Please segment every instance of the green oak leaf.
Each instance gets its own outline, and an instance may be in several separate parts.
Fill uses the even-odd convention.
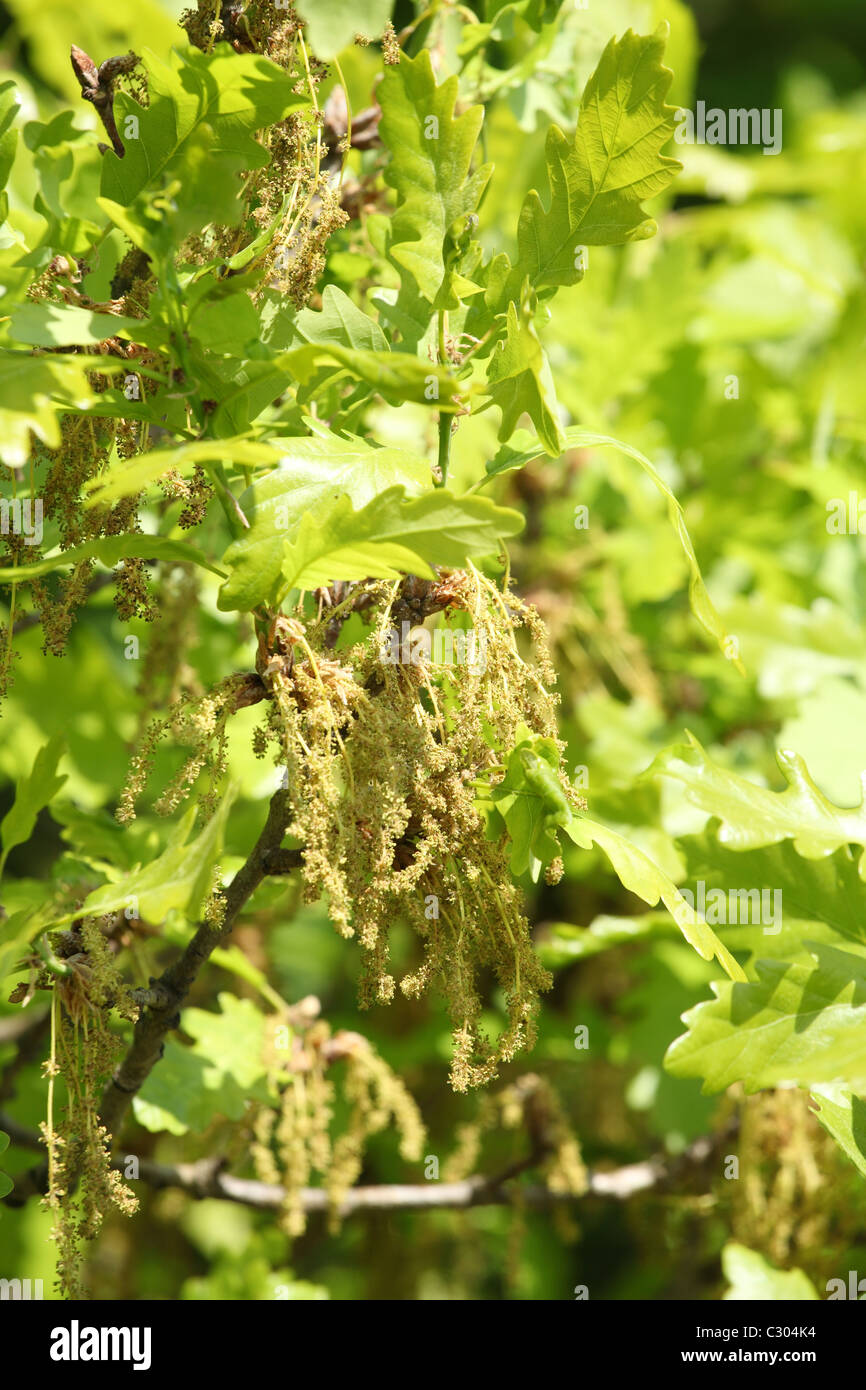
[[[700,835],[681,838],[677,843],[686,860],[689,887],[702,880],[708,893],[715,888],[724,892],[779,893],[779,900],[768,898],[766,902],[781,906],[781,921],[771,923],[769,932],[757,920],[758,914],[749,910],[749,922],[737,924],[729,910],[724,935],[729,945],[746,946],[755,954],[792,959],[804,950],[803,942],[806,937],[838,945],[851,941],[866,949],[866,886],[847,847],[820,859],[807,859],[798,854],[790,840],[749,850],[733,850],[707,831]],[[827,930],[818,934],[819,923]]]
[[[573,427],[564,430],[564,448],[613,447],[638,464],[651,480],[666,501],[669,520],[686,560],[689,571],[689,600],[694,615],[709,634],[715,638],[724,654],[742,672],[736,642],[729,634],[709,596],[687,527],[682,506],[648,457],[632,446],[615,438]],[[544,452],[546,447],[540,440],[532,440],[528,432],[520,431],[487,464],[486,477],[474,485],[475,490],[500,473],[523,467]]]
[[[129,826],[121,825],[107,809],[82,807],[74,802],[61,799],[51,806],[52,819],[61,827],[61,837],[76,857],[130,870],[134,869],[141,858],[142,842],[149,843],[156,832],[146,829],[140,820]]]
[[[117,315],[102,313],[76,306],[49,302],[35,303],[29,302],[17,307],[10,316],[9,333],[14,341],[31,346],[55,348],[96,343],[120,334],[134,341],[136,328],[140,327],[140,321]]]
[[[860,806],[850,810],[837,807],[823,795],[812,780],[802,758],[791,752],[777,751],[776,760],[788,785],[780,793],[760,786],[712,761],[693,735],[687,732],[688,743],[666,749],[643,775],[645,779],[663,775],[684,783],[689,801],[720,820],[719,842],[733,850],[747,850],[791,839],[797,853],[808,859],[820,859],[847,845],[857,845],[862,851],[859,856],[859,876],[866,881],[866,809],[862,796]]]
[[[174,1134],[201,1133],[218,1117],[240,1121],[250,1099],[266,1100],[264,1052],[265,1018],[252,1002],[223,993],[218,996],[220,1012],[214,1013],[196,1008],[184,1008],[180,1021],[183,1031],[196,1039],[192,1047],[186,1047],[169,1038],[159,1067],[153,1069],[133,1103],[137,1121],[153,1132],[164,1130]]]
[[[259,316],[246,289],[241,286],[235,289],[232,282],[226,284],[209,280],[200,282],[206,287],[206,295],[189,315],[189,337],[197,341],[200,351],[225,357],[233,360],[245,358],[259,342],[260,328]]]
[[[0,921],[0,984],[9,975],[21,968],[20,961],[31,954],[31,944],[36,936],[51,926],[49,906],[44,903],[39,907],[26,906],[11,914],[7,919]]]
[[[104,157],[98,202],[119,228],[149,255],[163,261],[183,237],[210,224],[235,225],[243,213],[239,174],[268,164],[268,149],[253,136],[310,103],[306,96],[295,95],[282,70],[268,58],[252,53],[234,53],[227,43],[219,43],[212,54],[190,47],[172,50],[167,64],[145,48],[151,106],[143,107],[124,92],[115,97],[115,116],[127,151],[121,161],[111,149]],[[163,201],[157,207],[152,198],[164,192]]]
[[[339,580],[360,580],[367,577],[397,579],[405,572],[435,579],[433,564],[459,568],[469,559],[496,552],[501,538],[518,533],[525,524],[520,513],[488,503],[486,499],[456,498],[445,488],[432,490],[420,497],[407,499],[401,485],[380,493],[357,512],[348,497],[341,497],[304,516],[294,541],[285,541],[282,568],[283,594],[294,588],[311,589]]]
[[[682,896],[673,880],[633,843],[609,827],[578,813],[562,828],[580,848],[589,849],[593,843],[603,851],[624,887],[653,907],[661,900],[671,913],[685,938],[703,959],[710,960],[715,957],[732,980],[744,981],[746,977],[740,965],[712,929]]]
[[[576,132],[571,140],[554,124],[548,132],[546,150],[551,202],[546,210],[535,189],[528,194],[521,211],[518,230],[518,265],[537,289],[577,283],[583,274],[576,251],[583,245],[610,245],[644,239],[654,234],[657,224],[647,217],[641,202],[662,193],[682,166],[659,152],[674,132],[675,109],[664,103],[673,75],[661,62],[669,27],[663,23],[653,36],[637,36],[629,29],[621,40],[611,39],[582,96]]]
[[[126,208],[146,189],[159,187],[165,177],[182,180],[183,196],[178,215],[202,226],[209,221],[234,223],[243,211],[235,174],[267,165],[269,156],[265,146],[255,141],[254,132],[273,125],[308,104],[308,97],[294,93],[284,71],[265,56],[236,52],[222,42],[209,54],[192,47],[174,48],[166,64],[152,50],[144,49],[151,103],[146,109],[122,92],[115,101],[116,124],[123,135],[128,116],[134,116],[139,126],[136,138],[125,137],[126,155],[121,161],[110,150],[103,160],[101,196]]]
[[[213,434],[240,434],[274,400],[296,384],[307,388],[306,395],[311,396],[326,383],[341,375],[366,384],[390,403],[397,404],[410,400],[443,411],[454,411],[458,384],[447,369],[409,354],[378,350],[351,349],[335,342],[325,343],[305,343],[293,349],[279,353],[269,360],[247,360],[237,372],[235,385],[220,383],[219,407],[213,417]]]
[[[337,286],[330,284],[325,286],[322,295],[322,306],[320,311],[305,309],[297,314],[294,325],[298,336],[308,343],[326,344],[333,343],[347,348],[380,352],[389,351],[389,343],[384,333],[375,321],[366,314]]]
[[[735,958],[702,917],[690,907],[671,878],[636,846],[613,829],[572,810],[559,779],[559,758],[554,741],[533,736],[523,725],[525,735],[508,756],[505,779],[476,803],[486,820],[488,837],[496,838],[507,829],[512,841],[511,870],[516,874],[529,870],[536,881],[543,863],[548,863],[560,852],[556,835],[560,829],[580,848],[589,849],[594,843],[603,851],[624,887],[652,906],[662,900],[690,945],[707,961],[715,957],[732,980],[745,980],[745,974]]]
[[[177,196],[182,190],[181,180],[176,179],[169,184],[166,190],[144,189],[127,205],[103,196],[97,197],[96,202],[116,228],[157,265],[168,262],[172,254],[172,247],[183,234]],[[153,328],[153,324],[143,325],[140,331]],[[229,207],[225,209],[227,216],[233,210]],[[202,217],[200,225],[204,225],[206,219]]]
[[[258,467],[276,464],[282,453],[276,444],[242,439],[226,439],[192,441],[167,449],[155,449],[130,460],[123,460],[122,466],[101,474],[86,485],[86,507],[100,506],[122,497],[135,495],[152,482],[162,477],[170,470],[184,476],[189,475],[202,462],[213,461],[235,466]]]
[[[19,259],[16,266],[44,270],[56,252],[68,256],[86,256],[101,230],[97,220],[95,202],[101,170],[101,159],[92,134],[74,127],[72,111],[64,111],[47,122],[28,120],[22,130],[23,143],[32,156],[32,167],[39,183],[33,199],[33,209],[47,223],[43,230],[30,235],[40,243]],[[18,281],[15,289],[23,289],[33,277],[27,276],[25,281]]]
[[[19,110],[17,87],[15,81],[7,80],[0,83],[0,195],[5,189],[16,153],[18,132],[15,124]],[[0,221],[5,220],[7,210],[5,201],[0,197]]]
[[[807,1275],[799,1267],[789,1271],[779,1270],[760,1254],[736,1242],[729,1242],[722,1251],[722,1265],[725,1276],[730,1286],[724,1295],[724,1300],[745,1301],[816,1301],[819,1296]]]
[[[664,1065],[674,1075],[702,1077],[705,1092],[715,1092],[741,1081],[747,1093],[790,1082],[803,1087],[839,1082],[859,1092],[866,1086],[866,1049],[863,1044],[866,1021],[866,958],[825,945],[816,945],[808,962],[759,960],[756,965],[757,980],[746,983],[714,982],[711,986],[717,998],[700,1004],[683,1016],[689,1031],[673,1042]]]
[[[252,484],[239,498],[239,504],[250,523],[250,529],[228,547],[222,561],[231,574],[221,589],[218,602],[220,609],[249,611],[262,602],[272,602],[281,586],[285,541],[293,538],[305,513],[315,510],[325,499],[347,496],[356,508],[362,508],[380,492],[400,484],[410,496],[420,496],[430,485],[430,468],[425,459],[396,448],[375,448],[359,438],[322,437],[273,440],[283,453],[280,466]]]
[[[558,458],[566,449],[566,438],[559,420],[555,389],[549,362],[536,333],[531,310],[522,304],[519,315],[515,303],[508,304],[506,337],[500,340],[489,360],[487,376],[489,393],[503,414],[498,438],[505,441],[511,437],[521,416],[527,414],[538,432],[539,439],[548,454]]]
[[[350,5],[344,0],[299,0],[297,8],[307,27],[312,50],[320,59],[329,60],[337,56],[343,49],[352,44],[357,33],[373,41],[381,36],[392,13],[393,0],[354,0]]]
[[[866,1177],[866,1099],[861,1095],[854,1095],[849,1088],[839,1083],[828,1083],[812,1087],[812,1094],[816,1117],[862,1174]]]
[[[158,925],[173,911],[181,912],[191,920],[197,920],[203,902],[210,892],[212,869],[220,854],[228,812],[235,794],[231,790],[222,798],[216,811],[197,836],[190,841],[198,810],[192,806],[174,829],[164,852],[151,863],[93,891],[75,916],[105,914],[125,909],[133,902],[137,907],[137,916]]]
[[[479,808],[487,818],[487,835],[494,840],[506,831],[511,841],[510,868],[515,876],[529,871],[534,882],[538,880],[542,867],[557,857],[561,851],[555,832],[572,818],[573,812],[562,788],[559,775],[560,755],[554,740],[532,734],[526,726],[521,726],[515,746],[508,755],[504,778],[479,801]]]
[[[31,450],[31,431],[50,449],[57,449],[61,444],[60,415],[70,408],[86,409],[95,399],[95,393],[87,379],[86,368],[94,366],[94,359],[56,354],[37,356],[0,348],[0,461],[10,468],[21,468],[27,463]]]
[[[414,60],[403,54],[398,65],[388,67],[376,94],[382,109],[379,133],[391,156],[385,170],[385,181],[397,193],[397,206],[390,223],[390,258],[400,271],[408,271],[419,291],[432,308],[437,307],[441,292],[445,301],[451,301],[452,289],[445,280],[454,273],[446,268],[446,240],[455,223],[464,223],[475,212],[492,170],[489,164],[472,171],[473,154],[483,118],[483,107],[471,106],[455,118],[454,112],[458,94],[458,79],[454,75],[437,87],[428,50],[423,49]]]
[[[20,779],[17,784],[14,802],[0,824],[0,842],[2,846],[2,856],[0,860],[0,874],[11,849],[28,841],[34,830],[39,812],[48,805],[67,780],[66,774],[57,776],[57,766],[65,751],[65,739],[60,735],[55,735],[38,752],[29,775]]]
[[[305,386],[322,367],[331,368],[331,374],[343,372],[368,385],[390,402],[397,404],[407,400],[430,404],[441,410],[454,410],[453,398],[458,386],[446,368],[437,366],[408,354],[389,351],[349,348],[335,342],[325,343],[310,343],[283,354],[277,359],[279,368]]]

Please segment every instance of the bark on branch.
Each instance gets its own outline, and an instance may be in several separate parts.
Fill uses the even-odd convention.
[[[182,953],[142,995],[146,1002],[134,1027],[131,1045],[104,1092],[100,1114],[101,1121],[113,1136],[117,1135],[129,1104],[163,1054],[166,1035],[180,1024],[180,1010],[199,971],[214,950],[225,943],[242,908],[265,876],[276,871],[273,866],[291,816],[288,793],[281,788],[272,797],[265,825],[251,853],[226,890],[224,915],[220,925],[201,924]],[[46,1192],[48,1177],[47,1161],[18,1176],[11,1198],[19,1204],[30,1196]],[[286,862],[278,858],[278,872],[286,872]]]
[[[515,1188],[510,1180],[533,1165],[535,1156],[519,1161],[497,1176],[477,1175],[461,1181],[355,1187],[347,1193],[339,1210],[344,1218],[367,1211],[425,1211],[447,1209],[457,1210],[486,1205],[506,1205],[518,1198],[534,1210],[596,1198],[625,1202],[638,1194],[676,1195],[706,1173],[725,1145],[735,1137],[738,1125],[736,1118],[717,1135],[701,1137],[674,1159],[658,1156],[609,1171],[590,1171],[584,1194],[555,1192],[539,1184]],[[176,1188],[197,1199],[212,1198],[233,1202],[260,1210],[279,1210],[286,1194],[282,1187],[226,1173],[223,1158],[207,1157],[188,1164],[168,1165],[145,1158],[138,1159],[138,1178],[155,1189]],[[20,1147],[42,1147],[37,1132],[28,1130],[6,1115],[0,1113],[0,1125]],[[328,1211],[328,1196],[323,1188],[304,1188],[300,1202],[307,1215]],[[113,1166],[123,1172],[126,1160],[116,1159]],[[9,1205],[19,1205],[21,1199],[10,1193]]]
[[[269,862],[279,849],[290,819],[288,792],[279,789],[272,798],[266,823],[251,853],[226,890],[225,912],[220,926],[200,925],[180,957],[152,985],[153,994],[161,1001],[144,1008],[134,1028],[132,1044],[105,1091],[100,1114],[102,1122],[112,1134],[116,1134],[133,1096],[139,1091],[162,1054],[167,1033],[179,1025],[179,1011],[198,973],[213,951],[225,943],[242,908],[270,869]]]

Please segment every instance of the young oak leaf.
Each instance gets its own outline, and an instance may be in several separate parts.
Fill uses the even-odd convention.
[[[98,312],[88,308],[46,301],[38,303],[29,301],[15,308],[10,317],[9,328],[10,338],[16,343],[53,349],[98,343],[110,337],[121,335],[134,340],[136,328],[141,321],[119,315]]]
[[[280,451],[277,445],[243,438],[227,438],[216,440],[198,440],[185,442],[173,448],[153,449],[131,460],[123,460],[124,466],[96,476],[85,485],[85,508],[102,506],[119,498],[134,495],[169,472],[187,476],[205,460],[252,467],[278,463]]]
[[[725,924],[726,942],[755,956],[793,960],[807,957],[806,941],[866,949],[866,885],[859,875],[856,861],[846,846],[822,858],[805,858],[796,851],[790,839],[752,849],[736,848],[724,844],[708,829],[699,834],[678,837],[677,846],[686,863],[686,882],[701,885],[708,918]],[[748,890],[735,886],[747,883]]]
[[[384,333],[375,320],[365,313],[337,286],[328,283],[322,293],[322,307],[318,312],[305,307],[295,318],[294,326],[300,340],[315,344],[337,344],[349,349],[382,352],[390,351],[390,346]]]
[[[513,301],[508,305],[506,337],[498,343],[489,361],[487,374],[488,390],[503,414],[498,437],[501,441],[510,439],[522,415],[526,414],[535,426],[540,441],[550,456],[559,457],[566,448],[566,438],[559,420],[555,388],[549,362],[536,333],[531,309],[525,300],[519,312]]]
[[[295,383],[308,398],[339,377],[364,383],[390,403],[397,404],[409,399],[447,413],[456,410],[457,383],[446,368],[424,361],[410,353],[347,348],[337,342],[315,343],[309,342],[265,360],[245,360],[234,385],[224,384],[218,408],[213,417],[214,435],[242,433],[272,400]]]
[[[430,487],[430,467],[426,459],[393,447],[374,448],[363,439],[325,435],[272,441],[282,449],[280,465],[255,482],[240,495],[239,504],[250,523],[250,529],[228,547],[222,562],[231,573],[219,593],[218,606],[226,612],[238,608],[248,611],[262,602],[273,602],[281,583],[284,541],[292,540],[305,514],[344,494],[359,510],[386,488],[402,485],[407,495],[419,496]]]
[[[866,1099],[861,1095],[853,1094],[849,1088],[839,1082],[816,1084],[812,1089],[812,1099],[816,1107],[815,1116],[864,1176],[866,1176]]]
[[[710,960],[715,957],[732,980],[743,981],[747,977],[738,962],[705,921],[685,900],[673,881],[646,855],[626,838],[611,828],[582,815],[578,815],[562,828],[576,844],[585,849],[595,843],[605,854],[623,886],[653,907],[661,900],[670,912],[686,939],[703,959]]]
[[[56,735],[38,751],[29,775],[19,780],[13,804],[0,823],[0,843],[3,849],[0,861],[1,874],[8,854],[15,847],[28,841],[34,830],[39,812],[48,805],[67,780],[66,774],[57,775],[57,766],[66,749],[62,736]]]
[[[159,187],[165,175],[183,179],[184,203],[201,222],[212,220],[210,204],[215,197],[221,197],[220,221],[232,221],[232,205],[239,216],[242,209],[235,178],[223,179],[219,165],[227,165],[230,173],[263,167],[269,158],[266,148],[254,139],[255,132],[284,119],[288,114],[308,104],[308,97],[294,93],[284,71],[263,55],[237,54],[221,43],[212,54],[190,47],[174,49],[167,64],[145,48],[151,102],[146,110],[126,94],[119,93],[116,100],[116,121],[125,138],[126,154],[122,161],[109,152],[103,160],[101,195],[122,206],[129,206],[144,189]],[[209,210],[202,216],[199,207],[204,199]]]
[[[703,1077],[705,1092],[717,1092],[736,1082],[742,1082],[747,1093],[786,1083],[808,1086],[841,1083],[861,1093],[866,1085],[866,1053],[862,1044],[866,1022],[866,959],[860,954],[816,944],[808,962],[757,961],[757,981],[746,983],[714,982],[711,986],[717,998],[699,1004],[683,1016],[689,1031],[674,1041],[666,1055],[665,1067],[672,1075]]]
[[[182,1031],[194,1038],[193,1046],[185,1046],[171,1039],[166,1042],[164,1062],[152,1071],[133,1103],[136,1119],[151,1132],[167,1131],[174,1134],[202,1133],[218,1115],[236,1121],[241,1119],[251,1099],[266,1100],[264,1051],[265,1041],[265,1017],[250,1000],[238,999],[226,992],[218,995],[219,1013],[190,1007],[182,1011]]]
[[[50,900],[39,907],[24,907],[0,922],[0,987],[5,988],[6,978],[23,969],[29,969],[28,961],[32,953],[32,941],[50,926]]]
[[[429,52],[424,48],[414,60],[402,55],[399,65],[388,67],[377,92],[383,114],[378,131],[391,156],[385,171],[385,181],[398,194],[390,230],[390,258],[400,271],[408,271],[424,298],[435,307],[441,292],[449,299],[453,289],[444,282],[455,272],[446,265],[446,239],[455,223],[474,214],[493,167],[488,164],[472,171],[472,158],[483,117],[483,107],[474,105],[455,118],[454,111],[458,93],[458,79],[454,75],[437,87]]]
[[[793,752],[777,751],[776,759],[788,785],[781,793],[762,787],[712,761],[695,737],[687,732],[688,742],[663,751],[642,777],[668,776],[685,784],[689,801],[720,821],[718,841],[732,850],[747,850],[791,839],[797,853],[807,859],[824,857],[849,844],[860,846],[859,877],[866,882],[866,800],[862,793],[859,807],[846,809],[835,806],[815,785],[802,758]]]
[[[583,273],[576,250],[582,245],[610,245],[645,239],[655,233],[656,223],[646,215],[641,202],[662,192],[682,165],[659,152],[674,132],[675,109],[664,102],[674,74],[661,63],[669,27],[663,23],[653,36],[639,36],[628,30],[621,40],[611,39],[584,91],[574,138],[570,140],[555,124],[548,131],[546,150],[551,203],[546,210],[536,190],[531,190],[524,203],[518,225],[519,266],[537,289],[578,283]]]
[[[0,349],[0,438],[2,442],[2,461],[8,468],[21,468],[27,463],[31,450],[31,431],[50,449],[58,449],[61,442],[60,417],[64,410],[87,408],[96,398],[85,369],[94,360],[78,356],[48,355],[38,356]]]
[[[16,123],[20,106],[20,101],[16,83],[10,79],[0,83],[0,222],[4,221],[8,210],[8,204],[3,193],[14,162],[17,145],[18,133]]]
[[[360,580],[368,577],[394,579],[407,572],[429,579],[435,578],[434,565],[461,568],[468,559],[496,552],[500,538],[518,533],[525,524],[520,513],[479,499],[453,497],[446,489],[436,489],[416,498],[406,499],[402,485],[381,492],[359,511],[355,511],[349,498],[343,496],[303,517],[294,542],[284,542],[282,595],[293,588],[310,589],[341,580]]]
[[[686,523],[682,505],[649,458],[629,444],[615,438],[573,427],[564,430],[564,448],[613,447],[638,464],[651,480],[666,502],[669,520],[686,560],[689,572],[689,598],[693,613],[708,633],[715,638],[724,655],[732,662],[741,674],[745,674],[738,652],[737,640],[729,635],[708,593]],[[486,477],[473,485],[472,492],[500,473],[522,467],[540,455],[543,446],[540,440],[529,440],[526,447],[527,432],[519,431],[487,464]]]
[[[687,903],[672,880],[638,848],[614,830],[572,810],[559,779],[559,755],[553,740],[532,735],[525,726],[518,732],[518,742],[507,761],[505,778],[478,805],[486,820],[488,836],[495,839],[507,829],[512,841],[511,869],[516,875],[528,869],[536,881],[542,866],[560,853],[556,835],[560,829],[580,847],[588,850],[594,843],[604,852],[624,887],[654,907],[661,898],[688,942],[706,961],[715,957],[732,979],[745,980],[746,976],[736,960],[703,919]]]
[[[221,851],[227,818],[237,789],[230,786],[212,817],[194,839],[189,838],[196,820],[197,808],[192,806],[174,829],[165,850],[152,863],[91,892],[80,909],[73,916],[100,915],[125,909],[134,901],[139,916],[155,924],[161,923],[171,911],[183,912],[189,920],[195,921],[210,890],[212,871]]]
[[[507,758],[505,777],[485,797],[486,783],[479,783],[482,798],[477,805],[486,818],[488,838],[497,839],[506,832],[511,840],[510,870],[517,876],[529,870],[533,881],[537,881],[543,866],[557,857],[561,851],[554,831],[571,820],[573,812],[558,780],[559,754],[553,739],[533,735],[524,724],[518,731],[518,742]]]
[[[133,557],[192,563],[223,577],[223,571],[213,565],[203,553],[186,541],[139,533],[130,533],[96,538],[66,550],[56,551],[36,563],[0,568],[0,584],[13,583],[27,583],[54,570],[92,557],[108,567],[112,567],[124,558]]]

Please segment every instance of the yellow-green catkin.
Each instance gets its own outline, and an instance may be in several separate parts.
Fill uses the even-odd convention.
[[[485,661],[436,667],[429,660],[390,664],[383,655],[395,617],[396,588],[375,587],[366,611],[374,631],[367,639],[334,654],[323,649],[329,621],[284,633],[272,657],[260,668],[269,696],[266,735],[277,745],[277,759],[285,768],[294,817],[290,830],[303,845],[303,878],[309,901],[325,895],[338,932],[358,938],[364,954],[361,1005],[389,1002],[398,987],[411,999],[435,985],[446,997],[454,1026],[453,1086],[461,1091],[493,1079],[500,1065],[534,1042],[539,995],[551,982],[534,953],[518,890],[511,880],[505,844],[488,840],[476,803],[478,778],[496,782],[503,753],[513,747],[520,725],[555,740],[554,698],[548,689],[552,674],[534,611],[474,571],[448,577],[448,595],[470,618]],[[398,918],[410,922],[421,941],[421,958],[398,983],[389,966],[389,927]],[[479,975],[490,970],[505,994],[507,1014],[500,1036],[491,1042],[481,1033]],[[522,659],[514,632],[527,625],[539,652],[535,664]]]
[[[291,1240],[302,1234],[307,1224],[302,1198],[304,1189],[317,1181],[327,1190],[330,1227],[336,1230],[343,1198],[359,1177],[368,1138],[391,1125],[398,1131],[400,1155],[409,1162],[420,1161],[426,1133],[417,1106],[401,1080],[361,1034],[345,1031],[333,1033],[327,1021],[316,1019],[290,1031],[291,1043],[282,1052],[272,1049],[267,1058],[274,1102],[260,1107],[253,1122],[254,1141],[251,1153],[260,1180],[281,1185],[285,1193],[280,1214],[280,1226]],[[334,1129],[335,1104],[339,1095],[345,1120],[338,1130]]]
[[[348,646],[335,643],[342,619],[325,606],[312,618],[299,606],[294,615],[276,614],[260,637],[255,673],[237,673],[204,695],[183,694],[164,719],[152,721],[136,748],[117,815],[129,821],[152,768],[156,747],[169,734],[192,750],[156,803],[157,812],[169,814],[194,793],[209,816],[218,798],[227,760],[230,716],[239,708],[257,702],[264,713],[252,743],[257,758],[271,749],[282,774],[293,816],[287,830],[301,846],[303,895],[310,903],[325,898],[336,931],[359,942],[362,952],[361,1007],[390,1003],[398,989],[412,1000],[434,987],[445,997],[453,1025],[452,1085],[461,1092],[491,1081],[503,1064],[534,1044],[540,995],[552,982],[535,955],[519,889],[511,879],[507,842],[489,839],[479,807],[479,787],[490,789],[503,776],[503,762],[525,728],[557,745],[553,673],[538,615],[513,593],[473,570],[443,572],[433,587],[420,581],[359,583],[344,601],[363,613],[368,633]],[[447,609],[471,624],[475,648],[463,647],[463,658],[439,663],[421,649],[416,660],[388,660],[389,643],[409,612],[425,613],[424,601],[433,614]],[[418,956],[398,980],[390,965],[390,928],[397,920],[410,924],[419,938]],[[489,973],[503,992],[506,1012],[498,1036],[490,1038],[480,1025],[484,1001],[480,980]],[[520,629],[529,633],[534,659],[521,654]],[[562,789],[577,810],[582,803],[566,781]],[[555,882],[563,866],[555,860],[546,876]]]
[[[587,1177],[578,1139],[572,1129],[556,1091],[547,1079],[534,1073],[527,1073],[511,1085],[482,1097],[475,1120],[458,1127],[457,1147],[443,1167],[443,1176],[450,1182],[468,1177],[477,1170],[486,1138],[497,1131],[512,1131],[521,1136],[525,1157],[532,1157],[533,1172],[541,1177],[551,1192],[560,1195],[581,1195],[586,1189]]]
[[[86,918],[64,937],[61,960],[68,973],[55,980],[53,1047],[45,1072],[52,1081],[59,1077],[65,1083],[66,1106],[58,1121],[52,1113],[42,1130],[49,1153],[49,1188],[45,1201],[54,1214],[53,1235],[58,1247],[57,1281],[60,1294],[72,1299],[83,1297],[82,1266],[86,1245],[96,1237],[110,1208],[131,1216],[138,1208],[137,1198],[111,1163],[111,1136],[99,1119],[99,1104],[103,1089],[122,1052],[122,1039],[109,1027],[111,1009],[132,1022],[139,1012],[118,970],[100,919]]]

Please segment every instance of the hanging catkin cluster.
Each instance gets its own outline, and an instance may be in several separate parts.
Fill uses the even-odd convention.
[[[586,1190],[586,1172],[582,1159],[579,1141],[571,1129],[555,1090],[545,1078],[531,1073],[521,1077],[513,1084],[482,1098],[476,1120],[459,1128],[457,1148],[444,1167],[443,1175],[448,1182],[463,1179],[477,1170],[485,1137],[497,1130],[522,1131],[527,1136],[531,1153],[538,1165],[533,1169],[541,1175],[547,1186],[553,1193],[579,1195]]]
[[[453,1023],[452,1085],[459,1091],[490,1081],[499,1065],[533,1043],[539,995],[551,982],[535,956],[517,888],[510,877],[506,844],[488,839],[478,805],[479,787],[496,783],[521,725],[555,739],[550,669],[536,615],[510,593],[505,595],[475,570],[455,573],[426,588],[417,581],[356,586],[349,598],[374,626],[370,638],[332,653],[333,616],[305,626],[299,619],[276,619],[272,648],[258,668],[269,697],[266,736],[276,741],[295,815],[289,831],[302,843],[305,895],[310,902],[325,894],[336,930],[359,941],[364,954],[361,1004],[388,1003],[398,985],[389,968],[389,929],[396,920],[409,921],[423,944],[420,962],[398,982],[403,994],[415,999],[433,984],[446,996]],[[469,618],[476,659],[437,664],[421,642],[407,661],[405,643],[395,648],[394,634],[410,624],[404,613],[423,615],[432,609],[460,610]],[[479,977],[490,970],[505,996],[507,1016],[498,1038],[487,1039],[480,1026],[482,999]],[[514,629],[528,625],[540,655],[539,669],[522,660]]]
[[[228,43],[239,53],[261,53],[285,69],[292,91],[310,97],[312,110],[295,112],[269,128],[265,137],[270,160],[265,168],[246,175],[245,194],[251,209],[251,220],[259,231],[275,228],[269,244],[260,252],[260,293],[270,286],[280,291],[299,309],[309,301],[324,270],[326,243],[333,232],[346,225],[350,217],[341,204],[341,189],[331,167],[318,91],[330,69],[309,51],[300,19],[290,0],[275,7],[273,0],[247,0],[244,5],[198,0],[198,9],[183,12],[180,21],[192,43],[208,53],[218,41]],[[210,260],[215,252],[233,255],[248,236],[242,230],[215,228],[206,244],[192,237],[185,248],[192,259]]]
[[[452,1085],[460,1092],[490,1081],[503,1063],[534,1044],[540,994],[551,982],[535,955],[518,888],[512,882],[507,841],[488,838],[481,806],[503,774],[504,761],[525,729],[556,742],[552,670],[536,612],[473,569],[441,573],[435,584],[413,579],[335,586],[318,616],[277,614],[260,638],[256,673],[233,674],[204,696],[184,695],[164,719],[153,722],[135,753],[117,815],[128,821],[146,782],[158,742],[170,732],[193,750],[155,805],[167,815],[195,790],[206,817],[216,805],[227,758],[229,716],[244,706],[262,703],[266,712],[252,743],[259,758],[272,746],[294,815],[287,831],[300,843],[305,900],[325,899],[339,934],[357,939],[363,951],[361,1006],[389,1003],[399,985],[389,966],[389,929],[398,920],[412,925],[421,943],[420,959],[398,982],[405,997],[417,998],[433,985],[446,998],[453,1025]],[[483,1032],[481,977],[489,971],[504,995],[506,1016],[497,1038]],[[367,633],[351,645],[339,646],[342,625],[350,615],[367,623]],[[419,623],[443,610],[449,615],[441,648]],[[518,648],[517,629],[529,629],[537,662],[526,661]],[[566,783],[563,789],[577,810],[582,804]],[[555,860],[547,874],[555,882],[562,864]]]
[[[99,1118],[100,1096],[123,1050],[122,1039],[110,1029],[109,1017],[112,1009],[134,1023],[139,1012],[118,970],[99,920],[85,918],[61,938],[53,967],[65,973],[42,977],[45,983],[53,979],[52,1050],[45,1067],[50,1084],[48,1121],[41,1126],[49,1157],[49,1184],[45,1202],[55,1215],[53,1237],[58,1246],[57,1279],[60,1293],[67,1298],[82,1298],[81,1269],[84,1243],[95,1239],[111,1207],[132,1216],[139,1204],[119,1172],[111,1167],[111,1136]],[[65,1106],[58,1120],[54,1113],[55,1086],[59,1079],[65,1090]]]
[[[338,1225],[341,1201],[360,1176],[365,1148],[369,1137],[393,1124],[399,1134],[401,1157],[414,1163],[421,1159],[425,1133],[417,1106],[400,1079],[359,1033],[344,1031],[333,1033],[327,1022],[317,1019],[318,1001],[310,997],[294,1008],[295,1026],[290,1029],[274,1020],[274,1044],[267,1058],[275,1105],[260,1107],[254,1121],[253,1159],[259,1178],[285,1188],[280,1225],[291,1239],[302,1234],[307,1223],[301,1194],[316,1176],[322,1178],[327,1192],[331,1229]],[[335,1134],[334,1113],[338,1093],[347,1117]]]

